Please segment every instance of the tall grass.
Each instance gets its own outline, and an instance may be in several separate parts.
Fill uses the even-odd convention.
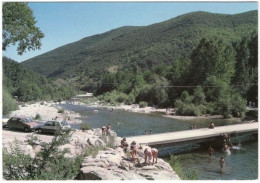
[[[170,158],[170,160],[168,161],[170,165],[173,169],[178,175],[182,180],[198,180],[198,171],[197,171],[193,169],[187,170],[185,173],[182,169],[182,166],[179,158],[178,157],[178,156],[171,155]]]

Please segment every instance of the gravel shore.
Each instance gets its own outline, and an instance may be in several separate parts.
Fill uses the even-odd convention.
[[[9,118],[14,117],[28,117],[35,118],[36,115],[39,114],[41,118],[40,121],[46,121],[54,119],[60,120],[64,120],[66,119],[68,123],[81,123],[80,116],[80,114],[73,111],[69,111],[65,110],[64,111],[63,113],[58,113],[59,109],[60,111],[61,109],[57,103],[50,102],[46,102],[42,103],[43,102],[38,102],[34,104],[27,104],[29,105],[22,104],[24,105],[19,105],[19,110],[13,111],[8,115]],[[67,118],[70,117],[70,119]]]

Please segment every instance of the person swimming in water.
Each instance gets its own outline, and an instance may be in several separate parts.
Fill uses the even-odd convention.
[[[214,149],[210,146],[208,150],[209,154],[209,156],[212,156],[213,153],[215,153]]]
[[[225,161],[223,156],[222,156],[219,162],[220,164],[220,171],[222,171],[225,164]]]

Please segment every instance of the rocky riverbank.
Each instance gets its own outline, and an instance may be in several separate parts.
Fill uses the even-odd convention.
[[[80,119],[80,114],[76,113],[73,111],[68,111],[63,109],[59,107],[59,103],[49,102],[36,102],[38,103],[30,104],[25,104],[19,105],[19,110],[13,111],[8,115],[9,119],[11,117],[28,117],[35,118],[37,114],[39,114],[41,118],[40,120],[48,121],[53,119],[62,120],[66,119],[67,122],[71,124],[74,123],[79,123],[83,122]],[[62,102],[60,103],[64,104],[67,102]],[[61,111],[64,110],[63,112]]]
[[[60,147],[60,149],[69,149],[70,152],[66,153],[64,157],[71,158],[76,157],[84,151],[92,147],[104,147],[96,155],[85,157],[78,175],[76,179],[85,180],[140,180],[144,179],[151,180],[172,180],[179,179],[178,175],[173,171],[170,165],[163,160],[159,158],[157,163],[153,165],[144,165],[144,155],[143,150],[138,149],[138,154],[141,164],[141,165],[135,164],[127,159],[125,154],[122,149],[123,148],[118,147],[121,139],[115,133],[111,133],[111,136],[105,138],[101,134],[101,129],[95,129],[84,131],[76,130],[72,135],[69,143]],[[14,145],[16,143],[26,154],[30,154],[30,156],[34,157],[36,153],[41,152],[41,146],[37,145],[33,147],[26,142],[27,136],[36,136],[43,141],[48,142],[52,140],[53,136],[34,133],[26,133],[15,131],[3,130],[2,135],[2,139],[3,147],[6,147],[10,152],[10,144]]]
[[[83,105],[94,108],[103,108],[107,109],[111,111],[116,110],[124,110],[129,112],[140,113],[150,114],[155,113],[162,114],[163,117],[176,119],[185,120],[190,121],[188,120],[201,119],[223,119],[223,115],[212,115],[192,116],[184,116],[176,115],[176,108],[159,108],[155,106],[153,107],[148,106],[146,107],[141,107],[137,104],[133,104],[129,105],[124,104],[112,105],[106,104],[101,101],[97,100],[92,100],[94,99],[90,97],[92,96],[88,96],[87,98],[75,98],[76,102],[72,102],[72,104],[77,105]],[[230,120],[234,120],[241,121],[241,118],[230,118]]]
[[[176,180],[180,179],[176,173],[172,169],[170,165],[163,160],[159,158],[157,163],[153,165],[145,165],[142,163],[139,165],[127,160],[126,156],[122,149],[119,147],[115,149],[107,148],[103,151],[99,151],[97,155],[85,158],[82,164],[82,167],[78,178],[82,180]],[[142,150],[138,150],[139,160],[144,163],[144,154]]]

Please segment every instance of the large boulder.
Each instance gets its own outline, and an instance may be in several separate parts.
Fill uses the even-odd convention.
[[[171,180],[180,179],[176,173],[172,169],[169,164],[159,158],[157,163],[153,165],[144,165],[144,157],[138,156],[141,163],[139,166],[138,164],[126,159],[126,156],[121,148],[111,149],[113,148],[106,148],[105,150],[99,151],[97,155],[93,156],[86,157],[82,163],[82,167],[78,176],[79,179],[84,180],[140,180],[144,179],[149,180]]]

